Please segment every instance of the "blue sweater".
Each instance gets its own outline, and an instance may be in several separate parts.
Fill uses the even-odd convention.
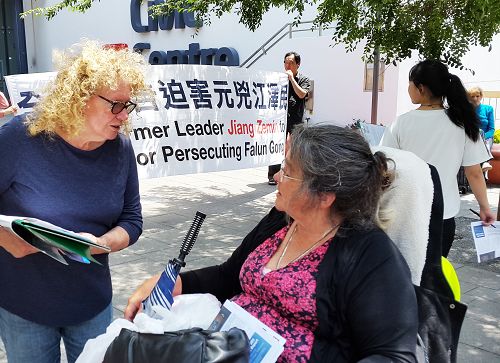
[[[46,135],[28,136],[22,117],[16,117],[0,128],[0,214],[39,218],[76,232],[87,232],[99,237],[117,225],[123,227],[129,235],[131,244],[137,240],[142,231],[142,222],[138,180],[134,154],[130,140],[121,135],[114,140],[108,141],[96,150],[84,151],[73,147],[58,136],[50,138]],[[64,326],[77,324],[90,319],[101,311],[111,302],[112,288],[107,254],[96,255],[95,258],[104,265],[92,264],[88,265],[68,260],[68,267],[41,253],[36,253],[17,260],[0,247],[0,306],[5,309],[27,320],[50,326]]]
[[[492,106],[480,104],[480,105],[476,107],[476,113],[480,121],[480,129],[484,131],[485,139],[493,138],[495,129],[494,116],[494,111]]]

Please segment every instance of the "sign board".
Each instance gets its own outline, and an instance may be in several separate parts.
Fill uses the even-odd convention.
[[[146,79],[152,90],[151,95],[134,101],[139,105],[130,116],[132,128],[130,136],[133,144],[140,178],[152,178],[173,175],[249,168],[281,163],[284,156],[288,86],[288,79],[285,73],[247,70],[239,68],[196,65],[158,65],[147,68]],[[29,112],[43,94],[45,85],[54,78],[55,72],[5,76],[6,82],[12,102],[18,105],[21,113]]]

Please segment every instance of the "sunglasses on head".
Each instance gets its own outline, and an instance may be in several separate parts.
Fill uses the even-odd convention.
[[[119,114],[122,110],[126,109],[126,112],[129,114],[136,108],[137,104],[130,101],[124,102],[126,103],[119,101],[113,101],[106,98],[100,95],[98,95],[98,97],[109,103],[111,106],[111,113],[117,115],[115,114]]]

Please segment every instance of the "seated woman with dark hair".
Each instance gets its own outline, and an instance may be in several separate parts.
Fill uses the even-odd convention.
[[[377,225],[377,213],[380,196],[391,178],[387,159],[381,151],[373,154],[364,139],[354,131],[330,125],[308,126],[299,125],[293,131],[281,169],[274,177],[278,184],[275,207],[247,236],[226,262],[220,265],[182,273],[175,286],[174,295],[190,293],[212,293],[220,300],[231,299],[285,338],[285,349],[278,362],[416,362],[415,353],[418,321],[417,304],[408,266],[396,247],[389,238]],[[141,301],[148,296],[160,275],[146,281],[131,297],[124,316],[131,320],[140,308]]]

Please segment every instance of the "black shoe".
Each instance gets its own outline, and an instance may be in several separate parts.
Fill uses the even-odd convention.
[[[268,181],[268,185],[274,185],[272,186],[277,185],[277,182],[273,179],[269,179]]]

